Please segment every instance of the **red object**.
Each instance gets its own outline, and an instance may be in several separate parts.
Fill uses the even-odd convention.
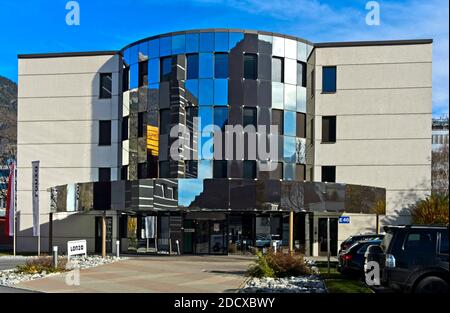
[[[348,261],[352,259],[352,255],[348,254],[347,254],[345,255],[344,256],[344,260]]]

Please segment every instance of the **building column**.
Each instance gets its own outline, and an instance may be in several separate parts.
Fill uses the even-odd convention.
[[[292,256],[294,252],[294,213],[291,209],[289,217],[289,252]]]

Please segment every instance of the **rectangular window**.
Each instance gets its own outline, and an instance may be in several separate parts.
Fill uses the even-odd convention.
[[[256,161],[250,160],[247,160],[243,161],[243,178],[248,179],[255,179],[256,177]]]
[[[189,161],[185,161],[185,178],[197,178],[198,165],[198,161],[194,160],[187,160]]]
[[[100,73],[100,98],[102,99],[106,99],[111,98],[112,94],[112,73]]]
[[[128,165],[123,165],[121,168],[121,180],[127,180],[128,178]]]
[[[129,90],[129,76],[130,70],[129,66],[127,66],[123,68],[122,77],[122,90],[123,92]]]
[[[139,62],[138,75],[138,85],[139,87],[143,86],[148,85],[148,60]]]
[[[142,179],[147,178],[147,163],[145,162],[141,162],[143,163],[138,163],[137,173],[138,175],[138,179]]]
[[[282,135],[283,134],[284,126],[284,115],[283,110],[272,109],[272,125],[278,125],[278,135]]]
[[[255,54],[244,54],[244,78],[247,79],[251,79],[256,80],[257,78],[257,67],[258,69],[257,60],[257,55]]]
[[[325,66],[323,67],[322,68],[322,92],[328,93],[332,93],[336,92],[336,66]]]
[[[335,182],[336,180],[336,167],[334,166],[322,166],[322,176],[321,178],[322,182]]]
[[[255,108],[250,108],[244,107],[243,110],[243,125],[244,129],[247,125],[253,125],[255,128],[256,130],[257,124],[257,109]]]
[[[304,113],[296,113],[296,136],[302,138],[306,138],[306,114]]]
[[[171,126],[170,119],[170,109],[162,109],[164,110],[160,110],[160,127],[161,135],[164,135],[169,134],[170,130],[170,124]]]
[[[306,178],[306,166],[303,164],[296,164],[295,168],[296,176],[296,180],[304,181]]]
[[[304,87],[306,87],[306,76],[307,78],[306,69],[306,63],[302,62],[297,62],[297,85]]]
[[[311,75],[311,98],[315,96],[315,70],[312,70]]]
[[[103,121],[99,121],[99,145],[102,146],[107,146],[111,145],[111,121],[109,120],[105,120]]]
[[[186,56],[187,60],[187,72],[186,79],[198,79],[199,77],[199,58],[198,54],[189,54]]]
[[[106,182],[111,181],[111,169],[109,168],[99,168],[98,171],[98,181],[101,182]]]
[[[214,107],[214,124],[221,128],[222,131],[226,130],[225,129],[225,127],[228,123],[228,108],[226,107]]]
[[[283,82],[284,80],[284,73],[283,58],[273,57],[272,60],[272,81],[279,82]]]
[[[166,58],[161,58],[160,73],[160,81],[162,82],[166,81],[170,81],[171,77],[172,63],[172,58],[170,57],[164,57]]]
[[[227,161],[222,160],[218,161],[215,160],[213,163],[213,177],[216,178],[227,178]]]
[[[332,143],[336,142],[336,116],[323,116],[322,119],[322,142],[325,143]]]
[[[121,131],[121,135],[122,141],[124,140],[128,140],[129,138],[129,118],[130,117],[126,116],[122,118],[122,123],[121,127],[122,127]]]
[[[138,137],[144,137],[144,117],[145,113],[143,112],[139,112],[138,115]]]
[[[215,53],[214,56],[214,77],[217,78],[228,78],[228,53]]]

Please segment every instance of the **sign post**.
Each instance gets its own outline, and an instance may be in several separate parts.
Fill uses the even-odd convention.
[[[39,161],[32,161],[32,197],[33,219],[33,236],[37,237],[38,241],[37,254],[40,255],[40,228],[39,195]]]
[[[67,243],[67,247],[68,263],[70,260],[70,256],[84,254],[86,258],[87,254],[87,241],[85,240],[76,240],[74,241],[68,241]]]

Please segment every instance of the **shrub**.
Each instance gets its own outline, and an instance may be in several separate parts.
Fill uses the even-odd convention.
[[[305,264],[304,260],[303,255],[299,254],[291,255],[288,253],[280,253],[282,252],[275,253],[271,250],[265,255],[259,252],[257,254],[257,259],[254,265],[251,266],[248,271],[248,275],[254,277],[279,277],[298,276],[308,274],[312,273],[311,272],[310,268]]]
[[[410,210],[412,218],[414,224],[448,224],[449,220],[449,196],[444,194],[433,194],[423,199],[417,200],[417,202],[410,206]]]
[[[29,260],[24,264],[16,266],[16,272],[24,274],[39,274],[43,272],[50,273],[61,272],[66,271],[66,259],[58,259],[58,264],[57,268],[54,268],[52,262],[52,257],[39,257],[37,258],[33,258]]]

